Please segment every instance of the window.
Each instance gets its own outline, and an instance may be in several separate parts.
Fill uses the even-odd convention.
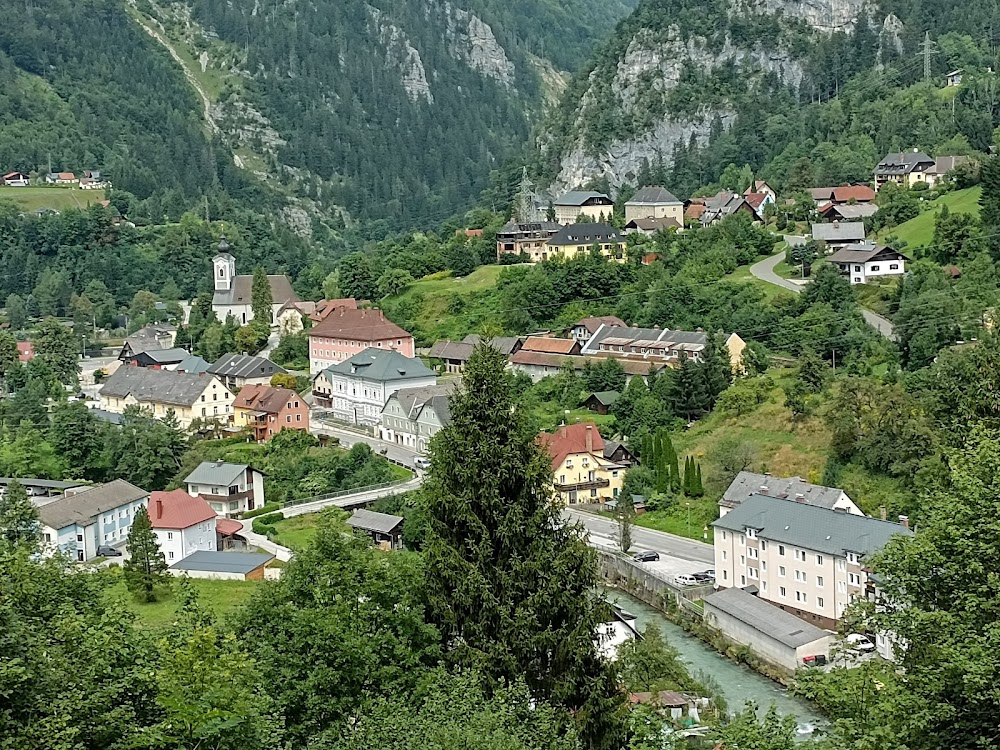
[[[747,528],[746,531],[746,536],[751,539],[755,539],[756,537],[756,531],[755,529]]]
[[[746,584],[746,577],[743,575],[741,575],[740,578],[740,582],[741,586],[745,586]]]
[[[758,573],[757,569],[753,568],[749,568],[748,571],[749,577],[752,579],[757,579],[758,577]]]
[[[767,550],[767,541],[765,540],[761,540],[760,543],[760,548],[763,552]]]
[[[854,279],[854,283],[862,283],[862,279],[859,277],[855,277]]]
[[[845,560],[841,559],[837,561],[837,569],[842,572],[846,569],[846,565]]]
[[[824,598],[822,597],[817,597],[817,607],[821,609],[824,607]]]
[[[816,586],[822,588],[824,585],[824,580],[823,576],[817,576],[816,581]]]
[[[871,271],[874,272],[876,272],[880,270],[880,266],[878,265],[872,265],[871,267]]]
[[[741,555],[740,558],[740,563],[741,567],[746,565],[746,560],[745,556]]]
[[[824,563],[824,559],[823,555],[817,555],[816,558],[816,564],[819,565],[823,565]]]
[[[173,551],[169,551],[168,554],[168,559],[174,559],[174,553]]]
[[[898,270],[899,267],[898,264],[890,264],[889,269],[892,270]]]
[[[722,550],[722,560],[725,561],[727,560],[727,552],[726,550]]]
[[[207,408],[203,407],[201,409],[201,416],[204,417],[206,416],[206,409]]]
[[[767,562],[765,561],[761,561],[760,564],[760,568],[762,572],[766,572],[767,570]]]
[[[44,540],[47,544],[51,542],[51,534],[49,533],[45,533],[44,536]]]
[[[859,558],[858,554],[851,552],[847,553],[847,562],[851,564],[856,564],[859,562]]]
[[[795,577],[796,581],[806,582],[807,580],[806,574],[803,571],[797,570],[795,572]]]
[[[724,531],[722,533],[722,539],[725,541],[727,538],[727,533],[728,532]]]
[[[783,587],[779,587],[779,593],[780,597],[784,598],[786,595],[786,588],[782,586]]]
[[[837,589],[839,593],[845,593],[846,591],[846,583],[842,580],[837,582]]]
[[[301,416],[300,414],[296,414],[296,422],[301,422]]]
[[[559,483],[561,484],[565,484],[566,483],[565,479],[565,475],[560,475]]]
[[[784,566],[779,566],[778,571],[779,578],[780,577],[785,577],[786,573],[786,570]]]
[[[171,532],[167,532],[167,538],[168,540],[172,540],[173,538],[173,533]]]
[[[805,593],[796,590],[796,602],[807,603],[807,597]]]
[[[83,536],[82,534],[78,534],[77,537],[77,541],[79,542],[83,542]]]
[[[796,561],[802,560],[803,562],[805,559],[805,552],[797,549],[794,552],[794,557]]]
[[[758,550],[754,548],[748,548],[748,554],[751,559],[758,559],[759,555]]]
[[[854,266],[854,271],[857,272],[861,272],[862,270],[861,266],[857,265]]]
[[[291,421],[291,415],[286,415],[286,423],[290,423]]]
[[[728,578],[728,572],[725,570],[722,571],[723,575],[723,580],[727,580]]]
[[[849,573],[848,579],[849,585],[861,585],[861,579],[860,575],[853,573]]]
[[[778,548],[778,553],[781,557],[785,555],[785,549],[784,545],[779,545]]]
[[[743,534],[741,534],[739,540],[739,542],[741,546],[745,544],[745,535]]]
[[[768,581],[762,581],[761,584],[761,590],[766,593],[768,589],[767,582]]]

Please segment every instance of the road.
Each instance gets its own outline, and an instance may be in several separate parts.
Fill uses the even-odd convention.
[[[674,559],[700,564],[701,569],[714,563],[714,551],[712,546],[698,541],[663,532],[633,526],[632,532],[633,542],[633,549],[651,550]],[[602,542],[615,539],[618,533],[618,525],[614,520],[568,507],[564,511],[564,517],[580,522],[589,533],[593,542]],[[596,546],[606,546],[604,543]]]
[[[423,473],[419,473],[410,480],[391,486],[334,498],[281,507],[281,512],[286,518],[316,512],[331,507],[338,507],[342,508],[356,505],[361,502],[373,501],[383,497],[410,491],[419,488],[423,481]]]
[[[785,257],[786,252],[782,251],[751,266],[750,271],[755,278],[791,291],[798,293],[802,292],[803,285],[794,281],[781,277],[775,273],[775,268]],[[892,341],[896,340],[892,323],[887,319],[867,309],[862,308],[862,314],[867,323],[877,330],[884,337]]]
[[[387,451],[383,454],[390,460],[408,468],[413,468],[413,460],[417,453],[405,447],[392,443],[386,442],[374,436],[340,428],[324,421],[319,418],[320,410],[312,410],[310,417],[310,431],[315,435],[326,435],[338,438],[342,446],[350,447],[357,443],[362,442],[368,444],[375,452]]]

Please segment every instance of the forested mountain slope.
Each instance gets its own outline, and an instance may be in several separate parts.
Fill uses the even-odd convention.
[[[747,165],[782,184],[798,160],[810,161],[818,174],[804,176],[824,182],[868,178],[872,166],[886,151],[912,147],[986,150],[998,119],[996,81],[990,73],[1000,11],[990,0],[918,2],[909,0],[670,0],[644,0],[572,81],[541,139],[546,174],[559,188],[606,180],[610,187],[641,183],[651,168],[682,194],[717,179],[727,164]],[[962,89],[941,95],[943,73],[958,67],[967,69]],[[933,44],[930,81],[925,85],[921,44],[927,31]]]

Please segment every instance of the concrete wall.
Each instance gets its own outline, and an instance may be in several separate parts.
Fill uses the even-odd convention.
[[[692,602],[714,591],[711,585],[702,586],[678,587],[653,573],[648,569],[628,557],[605,550],[598,550],[600,572],[605,581],[628,592],[632,596],[655,608],[662,609],[670,602],[682,608],[690,607]]]

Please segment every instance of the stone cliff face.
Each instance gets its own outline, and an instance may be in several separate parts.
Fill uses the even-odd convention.
[[[415,102],[421,99],[431,104],[434,100],[419,51],[412,45],[402,29],[386,20],[380,10],[367,4],[366,9],[375,27],[379,41],[385,48],[387,64],[398,69],[401,75],[401,83],[411,101]]]
[[[513,86],[515,71],[515,67],[498,41],[491,27],[476,15],[468,11],[455,7],[447,0],[440,6],[446,18],[445,34],[449,42],[449,51],[454,58],[462,61],[473,69],[509,88]]]
[[[734,7],[735,11],[765,13],[770,15],[781,14],[786,17],[799,19],[804,21],[816,30],[826,32],[852,30],[856,20],[865,6],[874,4],[868,0],[735,0]]]

